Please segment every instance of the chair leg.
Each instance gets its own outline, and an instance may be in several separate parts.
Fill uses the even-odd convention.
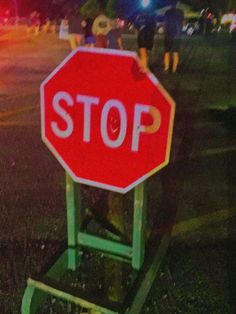
[[[38,309],[39,306],[43,303],[47,296],[48,295],[44,292],[30,285],[28,285],[25,291],[22,301],[21,310],[21,314],[35,314]]]

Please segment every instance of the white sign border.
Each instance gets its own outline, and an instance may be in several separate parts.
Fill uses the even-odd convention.
[[[159,88],[164,96],[168,101],[170,105],[170,119],[167,142],[166,154],[164,162],[159,165],[155,168],[138,179],[131,184],[124,188],[118,187],[113,185],[105,184],[100,182],[89,180],[82,178],[76,176],[71,169],[64,160],[58,153],[54,146],[50,143],[46,137],[45,130],[45,113],[44,90],[45,86],[57,73],[73,56],[79,52],[83,52],[95,54],[118,55],[116,56],[130,57],[134,59],[138,62],[138,57],[137,53],[131,51],[96,48],[79,47],[71,52],[50,74],[41,84],[40,89],[40,97],[41,119],[41,136],[42,140],[62,166],[69,174],[75,182],[116,192],[124,194],[131,190],[145,180],[164,167],[169,163],[170,155],[171,144],[173,131],[175,110],[175,102],[158,80],[153,74],[149,72],[146,74],[151,82]]]

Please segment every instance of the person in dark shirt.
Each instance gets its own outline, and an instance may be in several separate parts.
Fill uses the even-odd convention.
[[[121,33],[120,29],[117,27],[116,22],[117,21],[113,20],[112,19],[111,24],[112,29],[108,32],[107,37],[107,43],[108,43],[107,47],[111,49],[116,49],[123,50],[123,44],[122,40]]]
[[[156,25],[155,19],[151,16],[145,11],[143,11],[136,19],[134,23],[134,25],[138,32],[138,39],[137,37],[139,51],[141,70],[142,68],[143,72],[147,72],[148,68],[148,61],[149,55],[148,51],[152,49],[153,47],[154,41],[154,37]]]
[[[176,8],[176,4],[173,4],[170,9],[166,11],[164,18],[165,22],[165,31],[164,46],[165,50],[164,59],[164,71],[169,71],[170,63],[170,53],[174,53],[173,54],[172,72],[176,72],[179,62],[179,52],[182,29],[184,19],[184,15],[182,10]]]
[[[85,46],[88,47],[94,47],[95,45],[95,38],[92,32],[92,30],[93,20],[91,18],[87,18],[86,20],[85,33]]]
[[[86,24],[85,20],[84,19],[81,15],[78,7],[75,4],[71,10],[68,16],[68,26],[69,40],[72,51],[73,50],[78,46],[82,45],[84,38],[84,28]]]

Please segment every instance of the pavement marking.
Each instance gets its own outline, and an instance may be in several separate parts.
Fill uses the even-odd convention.
[[[19,109],[12,110],[4,112],[0,112],[0,120],[11,117],[20,113],[21,113],[35,109],[37,109],[39,108],[35,105],[27,105],[29,106],[25,106]]]
[[[173,236],[177,236],[183,234],[187,232],[193,231],[201,227],[223,221],[233,217],[236,216],[236,211],[234,208],[234,211],[228,210],[220,210],[213,213],[211,213],[194,218],[183,221],[178,223],[174,225],[171,234]]]
[[[190,156],[191,159],[194,159],[204,157],[216,155],[223,154],[234,151],[236,151],[236,145],[231,145],[233,146],[225,147],[221,147],[217,148],[207,149],[201,152],[197,153],[192,153]]]

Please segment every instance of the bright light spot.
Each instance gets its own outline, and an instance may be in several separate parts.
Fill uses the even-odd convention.
[[[149,0],[142,0],[141,3],[142,7],[146,8],[147,7],[149,6],[151,1]]]
[[[232,22],[233,17],[233,13],[227,13],[229,14],[225,14],[222,16],[221,23],[222,24],[231,24]]]

